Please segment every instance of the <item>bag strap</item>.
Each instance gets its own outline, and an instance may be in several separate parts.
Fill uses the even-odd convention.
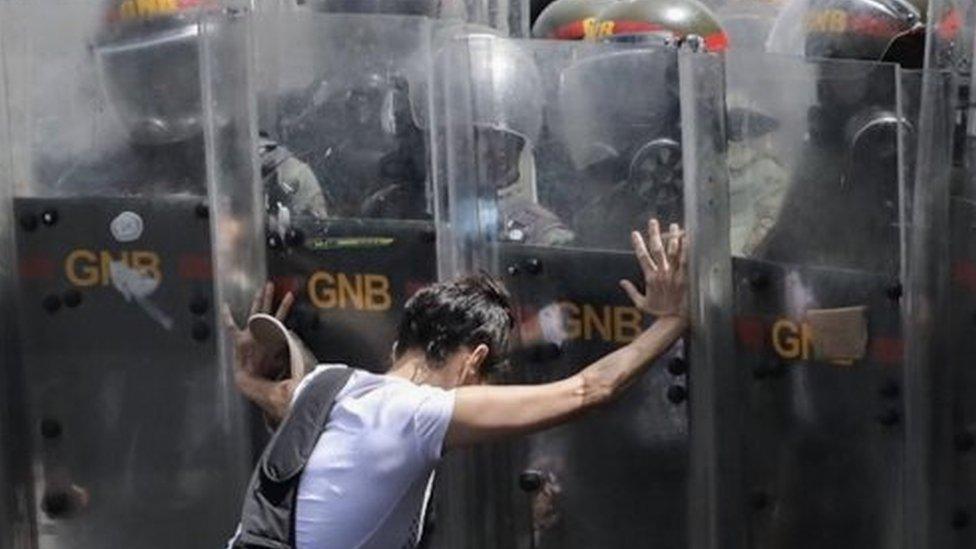
[[[352,368],[343,367],[339,368],[328,368],[314,375],[300,393],[283,422],[269,444],[266,456],[262,461],[263,470],[268,479],[278,482],[286,482],[298,476],[304,469],[316,443],[324,431],[339,392],[344,388],[353,372]]]

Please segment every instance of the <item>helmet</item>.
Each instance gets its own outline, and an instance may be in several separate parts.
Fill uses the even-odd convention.
[[[724,52],[729,46],[729,40],[716,15],[706,6],[697,0],[637,0],[630,2],[619,2],[608,6],[600,12],[598,18],[601,35],[615,40],[628,39],[650,34],[662,34],[673,39],[682,40],[690,36],[697,36],[703,39],[707,50],[713,52]]]
[[[611,4],[622,0],[556,0],[548,5],[540,14],[532,28],[532,36],[536,38],[550,39],[577,40],[596,36],[596,20],[601,10]]]
[[[925,29],[928,13],[928,0],[794,0],[780,14],[771,32],[767,46],[770,52],[814,57],[896,62],[908,68],[921,67],[924,56]]]
[[[577,169],[584,169],[601,163],[612,162],[624,170],[630,165],[633,154],[647,144],[662,138],[678,140],[678,84],[675,55],[670,51],[635,49],[614,52],[587,57],[565,69],[561,75],[558,96],[560,131],[569,150],[570,157]]]
[[[502,131],[514,134],[530,142],[536,142],[541,131],[543,108],[543,91],[541,75],[533,57],[511,41],[498,38],[494,33],[477,33],[459,38],[466,44],[466,50],[470,66],[471,90],[474,102],[474,113],[476,127]]]
[[[422,16],[440,19],[465,19],[466,11],[465,3],[461,0],[307,0],[299,3],[315,11],[330,13],[361,14],[376,14]]]
[[[393,184],[409,187],[411,191],[425,180],[423,142],[410,117],[406,79],[396,76],[367,71],[338,73],[326,80],[321,80],[293,98],[286,97],[282,102],[281,117],[278,123],[279,140],[303,159],[320,179],[326,182],[337,202],[337,210],[344,214],[357,214],[370,194]]]
[[[584,242],[596,245],[609,244],[600,240],[613,232],[607,229],[607,220],[612,219],[640,226],[640,221],[651,213],[665,221],[679,221],[683,211],[683,180],[680,143],[680,111],[676,53],[673,49],[640,48],[590,56],[567,68],[561,75],[558,96],[560,133],[574,167],[594,182],[611,183],[613,188],[601,190],[597,200],[588,203],[577,212],[576,223]]]
[[[533,36],[540,38],[571,39],[632,39],[650,35],[679,40],[692,35],[703,37],[708,51],[724,51],[728,46],[728,39],[717,18],[708,7],[696,0],[639,0],[633,1],[611,0],[556,0],[542,12],[533,29]]]
[[[445,56],[461,56],[469,69],[447,78],[448,86],[443,92],[445,98],[470,97],[475,144],[480,158],[485,159],[488,180],[501,187],[519,180],[521,158],[531,145],[538,141],[542,126],[543,114],[543,87],[540,72],[533,57],[512,41],[500,38],[495,32],[472,30],[469,34],[456,35],[440,53],[438,67],[443,68]]]
[[[117,115],[128,130],[131,140],[137,144],[150,145],[177,143],[197,135],[201,130],[202,107],[199,76],[197,11],[213,4],[210,0],[184,0],[180,2],[137,2],[133,0],[112,0],[107,3],[106,19],[95,40],[94,49],[106,94]]]

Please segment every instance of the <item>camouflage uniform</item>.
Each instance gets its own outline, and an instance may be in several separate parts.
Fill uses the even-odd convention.
[[[788,173],[772,156],[764,153],[762,149],[739,143],[730,143],[728,153],[731,229],[730,240],[733,256],[751,256],[777,222],[781,211],[788,184]]]
[[[267,212],[272,216],[278,215],[282,209],[287,209],[292,216],[311,216],[318,219],[322,219],[328,216],[328,212],[324,193],[315,175],[308,165],[298,159],[285,147],[263,136],[258,147],[261,164],[261,171]]]

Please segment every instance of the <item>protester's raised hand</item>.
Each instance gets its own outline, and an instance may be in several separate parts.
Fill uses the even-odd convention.
[[[234,343],[235,367],[236,372],[268,379],[278,379],[288,373],[287,360],[287,348],[280,349],[276,355],[255,340],[245,321],[244,327],[238,326],[231,313],[229,306],[225,304],[223,308],[224,324],[230,333]],[[274,284],[268,281],[256,294],[251,305],[248,318],[259,313],[272,314],[272,309],[275,317],[284,322],[288,315],[294,302],[294,295],[290,292],[286,293],[276,308],[274,308]]]
[[[648,224],[647,240],[636,230],[631,235],[632,245],[644,278],[644,292],[639,291],[635,285],[627,280],[621,280],[620,284],[637,307],[644,312],[656,317],[671,316],[685,318],[687,314],[687,284],[686,273],[687,253],[685,236],[677,224],[671,224],[669,232],[662,238],[659,222],[655,219],[651,219]]]

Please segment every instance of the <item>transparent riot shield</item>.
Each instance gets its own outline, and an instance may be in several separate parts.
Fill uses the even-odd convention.
[[[897,65],[854,61],[815,61],[771,55],[743,55],[733,52],[728,58],[728,95],[747,99],[751,115],[742,121],[765,129],[729,143],[730,194],[733,207],[732,231],[736,383],[727,388],[740,398],[742,465],[741,497],[723,504],[739,509],[740,530],[735,547],[902,547],[906,502],[906,406],[903,385],[911,365],[907,353],[904,289],[909,286],[907,265],[914,210],[912,179],[915,173],[920,75],[901,70]]]
[[[284,6],[297,6],[314,11],[332,13],[414,16],[420,16],[442,21],[458,21],[490,27],[507,36],[524,37],[529,36],[530,18],[530,4],[528,0],[329,0],[259,0],[255,3],[260,8],[278,9]]]
[[[0,267],[16,284],[16,327],[21,360],[8,365],[13,349],[3,346],[5,394],[18,395],[15,428],[23,437],[3,440],[4,452],[29,463],[30,478],[18,478],[3,491],[28,485],[22,510],[31,523],[18,534],[23,547],[217,547],[232,533],[250,456],[241,404],[233,392],[229,366],[219,359],[215,303],[240,300],[262,276],[233,255],[245,252],[229,242],[248,233],[246,185],[255,186],[246,95],[242,84],[248,59],[246,28],[223,15],[181,11],[167,3],[60,2],[43,5],[7,1],[0,6],[0,43],[4,116],[2,196],[12,196],[0,215],[14,231],[16,262]],[[241,192],[236,201],[209,204],[207,189],[225,178],[235,179]],[[3,300],[11,295],[4,279]]]
[[[976,351],[973,339],[973,315],[976,309],[976,247],[973,240],[976,223],[976,155],[976,112],[972,107],[973,73],[972,66],[976,13],[976,4],[967,0],[933,0],[930,4],[930,18],[944,23],[928,27],[926,68],[951,70],[957,76],[950,87],[956,108],[954,116],[946,116],[947,109],[939,101],[946,86],[942,80],[931,79],[925,84],[923,106],[927,111],[930,128],[929,149],[923,149],[932,160],[930,178],[939,183],[943,178],[943,171],[950,170],[946,217],[932,219],[933,224],[943,223],[948,226],[948,239],[944,238],[939,243],[948,247],[949,261],[928,265],[945,265],[945,270],[933,272],[947,281],[948,297],[933,308],[937,313],[923,316],[922,328],[927,328],[925,321],[933,324],[934,345],[942,345],[942,349],[923,349],[942,359],[943,368],[933,368],[928,376],[921,378],[923,390],[915,399],[929,421],[919,426],[916,447],[921,459],[915,465],[920,474],[914,479],[920,505],[914,511],[921,516],[913,538],[913,547],[940,546],[956,548],[972,546],[976,541],[973,519],[976,508],[976,408],[973,404],[976,387],[972,364]],[[950,160],[938,155],[947,123],[954,138]]]
[[[21,367],[16,318],[16,265],[14,247],[14,219],[12,207],[11,146],[9,140],[7,108],[0,107],[0,403],[0,488],[0,538],[0,547],[27,547],[33,535],[31,518],[26,510],[30,506],[31,476],[29,459],[19,446],[26,438],[25,408],[22,396]],[[0,106],[7,104],[5,87],[0,86]],[[3,38],[0,34],[0,59],[4,54]]]
[[[512,351],[508,382],[539,383],[564,378],[636,337],[653,319],[643,317],[619,288],[619,279],[636,277],[638,269],[629,246],[629,231],[644,229],[650,217],[687,224],[694,251],[691,259],[695,329],[728,329],[729,322],[715,322],[729,297],[726,241],[722,70],[719,58],[667,47],[509,40],[483,33],[454,39],[439,49],[434,79],[432,131],[438,216],[438,259],[442,279],[482,270],[500,278],[512,294],[519,314],[519,343]],[[449,547],[686,547],[689,463],[688,363],[722,347],[717,331],[712,342],[685,341],[649,370],[621,400],[578,421],[513,443],[452,456],[442,486],[448,494],[440,516]]]
[[[765,43],[779,12],[786,2],[782,0],[707,0],[703,2],[714,10],[724,30],[729,36],[729,47],[742,51],[765,51]]]
[[[427,133],[414,115],[423,107],[434,19],[406,15],[322,13],[307,11],[262,13],[255,20],[256,83],[263,154],[262,171],[266,197],[268,269],[280,292],[293,291],[298,299],[289,322],[320,360],[345,363],[374,371],[387,370],[400,309],[410,294],[436,278],[433,218],[428,196]]]

